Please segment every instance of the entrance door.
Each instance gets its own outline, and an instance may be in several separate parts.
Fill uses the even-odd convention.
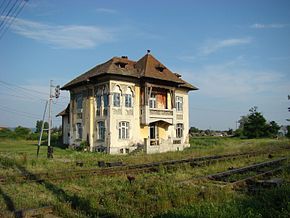
[[[156,124],[157,123],[152,123],[154,124],[150,124],[150,145],[159,145],[158,132],[158,128]]]

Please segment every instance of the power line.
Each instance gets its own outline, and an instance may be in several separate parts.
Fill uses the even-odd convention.
[[[3,92],[0,91],[0,96],[4,97],[8,96],[9,98],[12,97],[17,100],[20,100],[26,102],[35,102],[44,101],[47,99],[35,97],[33,96],[28,96],[30,97],[23,95],[20,94],[20,95],[16,93],[16,94],[7,93]]]
[[[14,110],[14,112],[26,114],[39,117],[39,116],[42,117],[40,115],[32,113],[26,112],[28,111],[23,111],[12,108],[2,105],[0,107],[7,110],[11,110],[13,112]]]
[[[39,119],[41,116],[36,115],[21,111],[17,111],[13,109],[5,107],[7,108],[2,107],[4,106],[0,106],[0,110],[3,111],[16,115],[20,115],[20,116],[28,118]]]
[[[25,88],[21,86],[7,82],[6,82],[2,80],[0,80],[0,83],[5,84],[9,86],[13,86],[21,89],[24,90],[31,92],[35,93],[33,94],[37,94],[41,95],[40,94],[44,95],[48,95],[48,93],[42,92],[38,90],[27,88]]]
[[[3,3],[4,8],[3,6],[4,9],[3,12],[3,16],[5,12],[8,7],[12,1],[11,0],[9,1],[8,2],[5,7]],[[4,19],[3,22],[4,24]],[[2,26],[2,21],[1,24]]]
[[[6,1],[7,0],[3,0],[0,6],[0,11],[2,7],[5,8],[3,7]],[[3,11],[4,13],[4,10]]]
[[[0,40],[3,37],[10,27],[16,18],[22,10],[24,6],[26,3],[26,1],[25,0],[21,2],[13,12],[14,13],[10,16],[6,16],[5,18],[7,18],[7,24],[5,30],[3,27],[2,35],[0,35]],[[0,32],[1,34],[1,30]]]
[[[2,29],[0,24],[0,40],[3,37],[10,27],[16,18],[20,13],[24,7],[28,0],[16,0],[12,7],[8,12],[2,19],[3,22],[1,22],[3,28]],[[7,6],[11,3],[7,4],[4,11],[2,12],[4,13],[7,7]],[[17,2],[20,2],[17,7],[16,4]],[[11,12],[12,12],[11,16],[9,16]],[[16,9],[14,10],[13,10],[14,8]],[[2,30],[2,35],[1,33]],[[16,8],[14,7],[16,6]]]
[[[3,20],[4,21],[0,23],[0,30],[1,32],[1,27],[3,27],[6,19],[7,17],[9,19],[10,14],[14,9],[16,5],[18,2],[18,0],[16,0],[12,6],[8,11]]]

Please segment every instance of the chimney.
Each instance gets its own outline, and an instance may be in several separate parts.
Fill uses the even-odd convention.
[[[128,59],[128,56],[121,56],[122,59]]]
[[[181,75],[177,73],[173,73],[179,78],[181,78]]]

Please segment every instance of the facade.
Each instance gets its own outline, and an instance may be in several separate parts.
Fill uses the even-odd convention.
[[[63,86],[61,90],[66,90],[70,91],[70,103],[67,109],[59,114],[63,117],[63,140],[65,144],[76,145],[83,141],[87,141],[92,151],[106,152],[112,154],[124,154],[129,153],[137,149],[143,149],[148,153],[153,153],[170,151],[175,150],[182,150],[189,145],[188,139],[189,121],[189,110],[188,92],[197,88],[181,79],[180,74],[175,74],[168,69],[156,59],[149,52],[138,61],[129,60],[126,56],[119,57],[115,57],[106,62],[95,67]]]

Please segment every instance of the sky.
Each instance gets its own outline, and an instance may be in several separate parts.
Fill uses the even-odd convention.
[[[63,85],[94,66],[104,62],[115,56],[127,56],[132,60],[138,60],[146,54],[147,49],[171,71],[181,74],[183,78],[200,89],[189,93],[190,105],[190,125],[202,129],[222,130],[235,129],[240,117],[249,113],[250,108],[256,106],[268,121],[274,120],[281,125],[290,125],[286,120],[290,115],[287,109],[290,105],[287,97],[290,93],[290,0],[221,0],[217,1],[201,0],[187,0],[177,1],[169,0],[123,1],[65,0],[29,0],[3,37],[0,27],[0,126],[13,127],[18,126],[35,127],[36,121],[42,119],[45,103],[49,93],[49,84],[51,79],[54,85]],[[53,126],[61,125],[61,119],[54,116],[66,107],[69,99],[69,93],[63,90],[59,99],[55,99],[52,104]],[[3,15],[1,5],[13,0],[2,0],[0,4],[1,22],[10,17]]]

